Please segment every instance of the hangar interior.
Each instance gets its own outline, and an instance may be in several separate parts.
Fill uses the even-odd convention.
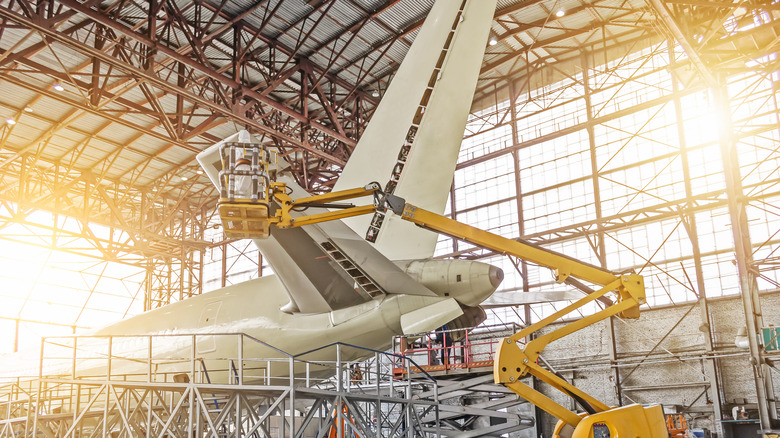
[[[777,2],[687,0],[499,0],[451,189],[447,216],[509,238],[520,238],[615,272],[638,272],[644,276],[648,298],[639,320],[610,317],[548,347],[544,358],[567,379],[612,406],[659,403],[684,416],[691,429],[706,429],[720,437],[742,436],[732,421],[738,411],[765,431],[775,425],[780,295],[780,206],[779,12]],[[41,337],[80,334],[114,321],[273,272],[250,240],[225,239],[215,207],[219,195],[195,160],[196,154],[240,129],[248,129],[286,156],[300,185],[315,194],[330,191],[433,4],[432,0],[152,0],[148,1],[4,0],[0,2],[0,242],[0,353],[38,348]],[[497,293],[559,291],[547,269],[444,236],[437,244],[436,257],[483,261],[501,267],[506,275]],[[570,304],[565,301],[490,309],[485,325],[530,325]],[[556,419],[537,411],[537,434],[549,437]],[[767,333],[758,349],[745,347],[752,332]],[[603,304],[596,301],[580,309],[576,320],[598,311]]]

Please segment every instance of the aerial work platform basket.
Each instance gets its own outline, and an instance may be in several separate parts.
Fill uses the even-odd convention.
[[[254,143],[246,143],[230,142],[220,146],[220,154],[222,169],[219,173],[220,191],[220,199],[218,203],[218,209],[226,238],[267,238],[270,233],[269,213],[270,183],[268,168],[271,156],[266,146]]]
[[[270,170],[272,154],[265,145],[246,142],[227,142],[219,146],[221,169],[218,174],[220,193],[220,199],[217,205],[225,236],[230,239],[267,239],[270,235],[270,228],[290,228],[372,213],[379,209],[381,189],[379,183],[373,182],[363,187],[332,192],[295,199],[291,198],[292,190],[284,181],[276,181],[276,172]],[[338,201],[364,198],[373,197],[373,203],[357,206],[351,203],[343,203]],[[309,208],[317,208],[319,212],[312,214],[303,214]]]

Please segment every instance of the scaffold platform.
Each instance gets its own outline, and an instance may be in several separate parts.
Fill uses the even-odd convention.
[[[496,397],[511,396],[483,386],[488,382],[455,385],[440,381],[420,369],[411,357],[338,343],[293,356],[240,332],[196,335],[93,336],[43,338],[37,376],[6,378],[0,387],[0,437],[245,437],[289,438],[352,437],[451,437],[496,436],[533,427],[533,418],[508,411],[505,404],[495,404]],[[476,389],[482,391],[487,403],[459,406],[456,398]],[[243,355],[256,342],[278,353],[272,357],[256,358]],[[198,345],[205,343],[236,348],[218,348],[210,355],[198,354]],[[475,428],[480,418],[486,427]],[[515,404],[524,403],[511,394]],[[408,370],[398,376],[398,367]]]
[[[492,369],[497,342],[504,338],[520,330],[517,324],[485,326],[475,330],[470,328],[449,329],[441,329],[433,332],[410,335],[395,336],[393,342],[393,353],[411,359],[417,366],[410,369],[411,373],[425,373],[438,378],[449,376],[468,375],[477,375],[492,373]],[[397,379],[407,374],[407,369],[400,360],[392,372]]]

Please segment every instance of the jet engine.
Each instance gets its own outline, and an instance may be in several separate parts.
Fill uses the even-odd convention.
[[[454,259],[449,260],[429,259],[422,260],[400,261],[395,263],[413,279],[419,282],[440,296],[454,298],[462,305],[471,307],[477,306],[494,292],[504,278],[503,272],[500,268],[484,263],[474,261]]]
[[[464,336],[465,332],[463,329],[476,327],[487,319],[486,313],[483,308],[479,306],[471,307],[461,305],[464,314],[446,324],[448,330],[456,330],[451,333],[454,340],[457,341]]]

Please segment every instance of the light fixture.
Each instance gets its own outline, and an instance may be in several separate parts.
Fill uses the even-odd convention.
[[[185,176],[181,176],[180,178],[182,181],[186,181],[189,179]]]
[[[8,118],[7,120],[6,118],[6,123],[9,125],[13,125],[17,123],[13,118]]]
[[[558,10],[555,15],[558,17],[561,17],[565,15],[565,11],[561,9],[562,10]]]
[[[199,175],[203,175],[204,171],[203,173],[203,170],[198,170],[195,172]]]
[[[379,91],[375,89],[372,93],[372,97],[377,98],[381,95],[380,94]]]
[[[495,46],[498,42],[496,38],[495,37],[491,37],[491,39],[489,41],[489,45],[491,46]]]
[[[33,111],[32,107],[28,106],[27,105],[24,109],[25,112],[32,113]]]
[[[54,90],[59,91],[64,91],[64,87],[61,84],[57,83],[53,86],[53,88]]]

